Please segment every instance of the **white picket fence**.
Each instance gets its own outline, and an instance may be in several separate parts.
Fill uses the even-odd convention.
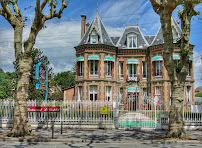
[[[28,102],[27,100],[27,106],[30,107],[45,107],[43,106],[52,107],[60,107],[60,112],[28,112],[28,117],[30,122],[41,122],[45,121],[52,122],[62,122],[60,121],[75,123],[73,122],[100,123],[113,123],[113,107],[112,102],[108,101],[60,101],[47,101],[47,103],[44,101],[33,100],[29,100]],[[14,99],[13,101],[5,100],[0,100],[0,120],[3,122],[8,121],[12,121],[14,118]],[[108,114],[106,115],[101,115],[101,107],[108,107]]]
[[[42,107],[46,106],[51,107],[60,107],[60,112],[28,112],[28,117],[30,122],[59,122],[64,121],[62,122],[77,123],[93,123],[91,124],[98,123],[114,123],[113,112],[113,102],[109,101],[60,101],[47,101],[47,103],[44,101],[32,100],[27,101],[27,106],[36,107]],[[145,127],[158,128],[163,125],[168,125],[169,121],[168,115],[169,111],[163,110],[162,104],[157,104],[156,108],[150,103],[151,106],[145,105],[138,109],[132,110],[135,108],[129,104],[126,108],[122,109],[123,105],[119,104],[119,127],[125,127],[123,126],[134,127]],[[188,123],[193,125],[202,127],[202,111],[201,113],[202,106],[202,102],[198,104],[190,103],[185,102],[184,107],[184,119],[185,123]],[[11,121],[12,122],[14,118],[14,100],[0,100],[0,123]],[[108,115],[101,115],[101,107],[108,107]]]

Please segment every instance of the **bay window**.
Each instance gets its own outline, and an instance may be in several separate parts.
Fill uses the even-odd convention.
[[[161,76],[162,74],[160,73],[162,73],[161,69],[162,65],[161,61],[155,61],[155,76]]]
[[[90,75],[98,75],[98,60],[90,60],[89,63],[89,71]]]
[[[83,61],[79,61],[78,63],[79,67],[79,74],[77,75],[82,76],[83,76]]]
[[[81,101],[82,101],[82,86],[79,86],[78,89],[78,100]]]
[[[162,101],[162,87],[160,86],[156,86],[155,89],[155,96],[157,96],[158,100],[158,102]]]
[[[105,64],[106,72],[106,76],[111,76],[112,74],[112,62],[110,61],[106,61]]]
[[[128,64],[128,73],[129,77],[136,77],[137,75],[137,66],[139,65],[135,64]]]
[[[98,98],[98,86],[94,85],[93,85],[91,86],[90,87],[89,91],[90,101],[96,101]]]
[[[121,87],[119,92],[120,94],[119,93],[120,99],[120,104],[124,104],[124,89],[122,88]]]
[[[147,92],[147,88],[143,88],[143,104],[146,105],[147,105],[148,101]]]
[[[145,78],[147,77],[147,62],[143,61],[142,62],[142,77]]]
[[[106,86],[106,101],[111,101],[112,99],[112,87],[110,86]]]
[[[191,86],[187,86],[187,93],[186,91],[187,98],[187,102],[191,102],[192,100],[192,95]]]
[[[121,61],[119,63],[119,77],[122,78],[124,77],[124,63],[125,62]]]

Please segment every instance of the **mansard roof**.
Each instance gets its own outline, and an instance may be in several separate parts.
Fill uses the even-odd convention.
[[[88,28],[86,32],[81,40],[81,43],[80,41],[79,46],[82,45],[86,44],[90,44],[90,36],[92,31],[95,30],[96,30],[96,31],[98,35],[98,44],[103,44],[107,45],[114,46],[114,45],[106,30],[102,21],[98,12],[98,9],[96,13],[96,14],[92,22]]]
[[[116,45],[120,38],[121,37],[111,37],[112,42],[113,40],[114,45]]]
[[[126,27],[123,34],[120,38],[119,41],[118,40],[116,47],[117,45],[118,49],[128,49],[127,44],[127,35],[131,33],[133,33],[137,35],[137,47],[132,49],[146,49],[149,45],[142,33],[139,27],[140,26],[134,25],[136,26],[126,26]]]
[[[171,17],[171,26],[172,26],[174,30],[173,31],[173,42],[176,43],[176,41],[180,38],[182,30],[181,32],[181,30],[179,26],[173,17]],[[164,42],[163,34],[161,26],[160,27],[152,43],[151,42],[151,46],[156,45],[163,44]]]
[[[155,35],[146,35],[144,36],[147,41],[150,46],[153,41],[155,37]]]

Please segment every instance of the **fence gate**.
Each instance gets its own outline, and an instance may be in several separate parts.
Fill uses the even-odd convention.
[[[138,92],[134,92],[136,93],[128,93],[127,99],[123,101],[120,101],[123,103],[119,105],[119,127],[122,128],[144,127],[149,128],[155,128],[157,120],[156,114],[157,114],[156,112],[158,108],[155,104],[151,97],[144,95],[140,97]]]

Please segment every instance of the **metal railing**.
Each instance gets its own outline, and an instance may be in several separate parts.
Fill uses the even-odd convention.
[[[135,74],[128,74],[127,79],[128,82],[136,82],[140,81],[139,75]]]
[[[28,112],[28,117],[30,122],[40,122],[44,121],[55,122],[62,122],[60,121],[74,123],[80,122],[93,123],[113,123],[113,106],[112,102],[108,101],[46,101],[48,102],[37,100],[30,100],[28,101],[27,102],[27,106],[30,107],[45,107],[43,106],[52,107],[60,107],[60,112]],[[0,120],[3,121],[9,121],[14,119],[14,99],[13,101],[7,100],[1,100],[0,103]],[[108,107],[108,114],[106,115],[101,115],[101,107]]]

